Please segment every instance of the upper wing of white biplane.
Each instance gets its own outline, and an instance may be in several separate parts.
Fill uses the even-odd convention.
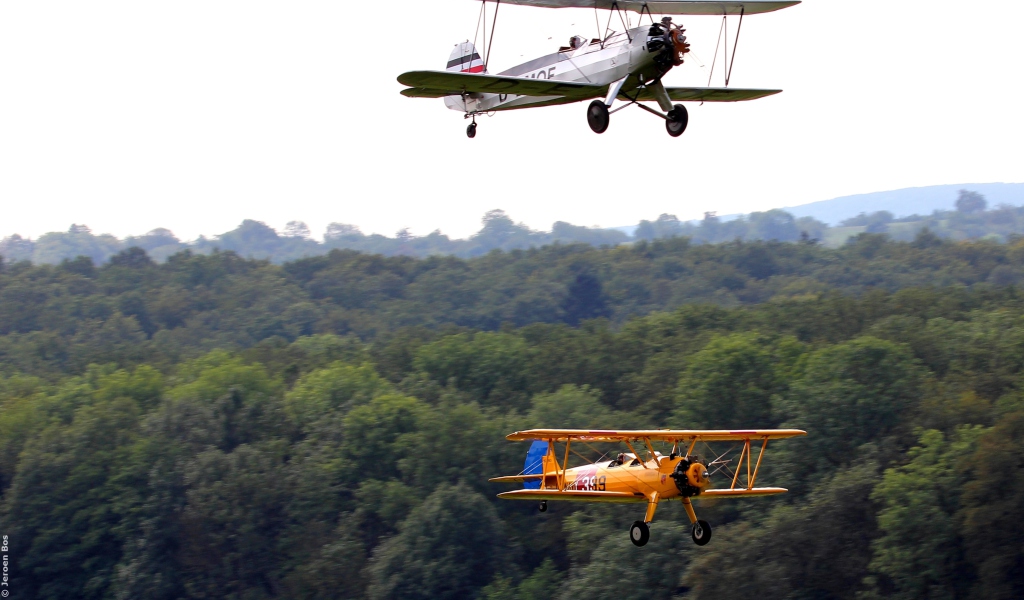
[[[646,9],[649,13],[669,15],[747,15],[771,12],[786,8],[800,3],[800,1],[738,0],[711,1],[695,0],[505,0],[513,4],[552,8],[594,8],[611,9],[617,6],[620,10],[628,10],[639,12]]]
[[[735,102],[753,100],[781,93],[782,90],[694,87],[668,87],[666,90],[670,98],[675,101]],[[656,101],[655,97],[648,89],[641,89],[636,100],[641,101]],[[620,97],[630,97],[620,93]]]
[[[546,440],[555,441],[576,440],[596,442],[614,442],[647,439],[653,441],[673,442],[696,439],[704,442],[756,440],[763,439],[782,439],[806,435],[805,431],[793,429],[739,430],[619,430],[615,431],[595,430],[546,429],[535,429],[510,434],[506,438],[512,441]]]
[[[398,76],[398,82],[410,87],[400,93],[410,97],[441,97],[466,93],[489,93],[539,97],[554,96],[582,100],[604,96],[608,86],[554,80],[439,71],[412,71]]]

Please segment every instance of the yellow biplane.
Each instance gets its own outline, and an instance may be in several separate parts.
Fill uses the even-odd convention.
[[[653,521],[658,502],[680,497],[691,523],[691,537],[701,547],[711,540],[711,527],[706,521],[697,519],[691,502],[692,498],[740,498],[772,495],[787,492],[785,488],[754,486],[769,441],[805,435],[804,431],[796,429],[731,431],[721,430],[638,430],[606,431],[555,429],[538,429],[512,433],[506,437],[512,441],[532,441],[522,474],[493,478],[491,482],[524,483],[524,489],[498,494],[503,499],[540,501],[540,511],[547,511],[547,501],[622,503],[648,503],[643,521],[635,521],[630,529],[630,540],[637,546],[644,546],[650,538],[649,524]],[[607,443],[623,443],[631,451],[619,453],[610,460],[606,458],[582,466],[568,467],[573,444]],[[706,445],[713,442],[733,442],[733,448],[710,460],[702,459],[694,453],[698,444]],[[720,471],[732,474],[729,487],[711,489],[711,475]],[[653,443],[671,443],[671,451],[667,456],[655,450]],[[752,441],[761,443],[756,462],[751,471]],[[737,446],[740,454],[734,465],[728,456]],[[560,463],[555,444],[565,443]],[[638,452],[634,444],[642,444],[647,453],[645,458]]]

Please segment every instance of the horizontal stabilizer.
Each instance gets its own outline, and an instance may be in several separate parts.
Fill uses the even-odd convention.
[[[754,100],[781,93],[781,90],[697,87],[667,87],[666,90],[672,101],[730,102]],[[649,89],[640,89],[637,101],[657,101],[654,95]],[[627,98],[625,94],[620,94],[619,99]]]
[[[398,82],[411,88],[402,91],[403,95],[414,97],[439,97],[469,93],[488,93],[538,97],[563,97],[581,100],[605,96],[606,86],[557,80],[539,79],[479,74],[436,71],[412,71],[398,76]]]
[[[624,492],[598,491],[575,491],[541,490],[523,489],[498,494],[499,498],[511,500],[556,501],[603,503],[628,503],[647,502],[647,497]]]
[[[784,488],[753,488],[751,489],[718,489],[706,490],[701,493],[699,498],[720,498],[749,497],[766,496],[786,493],[788,490]]]
[[[440,98],[452,95],[450,91],[437,89],[415,88],[408,88],[401,90],[401,94],[407,97],[418,98]]]
[[[650,13],[662,15],[747,15],[771,12],[797,5],[801,1],[747,0],[731,0],[715,1],[693,0],[596,0],[596,8],[611,9],[615,6],[622,10],[630,10],[638,13],[646,9]],[[549,8],[595,8],[595,0],[505,0],[513,4]]]
[[[543,479],[544,474],[529,474],[513,476],[505,476],[492,478],[487,481],[494,483],[518,483]]]

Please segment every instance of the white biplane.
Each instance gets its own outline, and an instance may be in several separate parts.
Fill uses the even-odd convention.
[[[524,63],[495,75],[488,73],[490,42],[486,45],[483,57],[469,41],[455,45],[445,71],[410,71],[399,76],[398,81],[407,87],[400,93],[409,97],[443,98],[448,109],[461,111],[472,121],[467,128],[468,138],[476,137],[476,115],[498,111],[563,104],[593,99],[587,111],[588,124],[595,133],[603,133],[608,128],[610,114],[634,104],[664,120],[669,134],[675,138],[684,132],[689,121],[685,106],[672,101],[729,102],[751,100],[777,94],[782,90],[728,88],[743,16],[779,10],[801,3],[795,0],[504,0],[511,4],[555,8],[589,8],[609,10],[604,35],[589,40],[577,35],[556,52]],[[666,87],[661,80],[673,67],[681,65],[690,48],[683,26],[672,22],[672,15],[716,15],[724,18],[718,41],[725,32],[724,87]],[[728,16],[739,16],[731,60],[729,56]],[[625,11],[638,12],[641,22],[646,14],[650,20],[649,24],[630,27]],[[610,28],[613,13],[618,15],[624,31],[616,32]],[[486,40],[486,0],[483,0],[478,27],[482,21]],[[491,30],[491,41],[501,0],[496,0]],[[652,101],[658,104],[660,112],[640,103]],[[611,111],[615,99],[628,102]],[[656,22],[653,14],[666,15]]]

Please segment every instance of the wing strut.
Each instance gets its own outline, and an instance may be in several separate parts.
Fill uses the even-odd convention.
[[[745,10],[745,6],[741,8],[739,23],[737,31],[734,41],[734,46],[732,56],[728,66],[725,81],[725,87],[728,87],[731,76],[732,69],[734,65],[736,52],[741,31]],[[728,52],[727,47],[727,30],[726,33],[726,52]],[[493,34],[493,27],[492,29],[492,36]]]
[[[723,15],[723,20],[716,45],[716,49],[711,68],[707,85],[710,87],[717,61],[718,51],[722,44],[724,32],[724,43],[725,47],[723,55],[725,75],[724,79],[725,83],[725,87],[728,87],[730,80],[742,27],[743,20],[745,13],[745,6],[741,6],[740,11],[740,19],[734,41],[733,51],[730,59],[728,47],[728,14]]]
[[[489,39],[485,53],[484,66],[484,71],[488,72],[489,57],[493,43],[493,37],[496,26],[496,22],[498,11],[500,7],[500,0],[496,0],[496,5],[493,18],[490,39]],[[486,23],[484,23],[484,27],[486,28]],[[483,3],[486,4],[486,0]]]
[[[735,490],[743,463],[745,457],[746,461],[746,489],[749,490],[753,489],[759,470],[760,465],[768,443],[768,437],[763,437],[762,445],[753,472],[750,467],[752,451],[751,450],[751,438],[745,440],[738,459],[730,490]]]
[[[572,439],[570,438],[566,440],[566,445],[565,454],[562,465],[561,482],[560,491],[565,491],[566,487],[566,474],[567,466],[570,450],[571,443]]]
[[[652,458],[655,462],[658,467],[661,468],[661,462],[654,450],[653,446],[652,446],[649,438],[644,438],[644,441]]]
[[[641,455],[639,454],[628,440],[624,440],[625,443],[634,455],[635,459],[639,461],[643,467],[643,468],[648,469],[646,462],[642,460]]]

